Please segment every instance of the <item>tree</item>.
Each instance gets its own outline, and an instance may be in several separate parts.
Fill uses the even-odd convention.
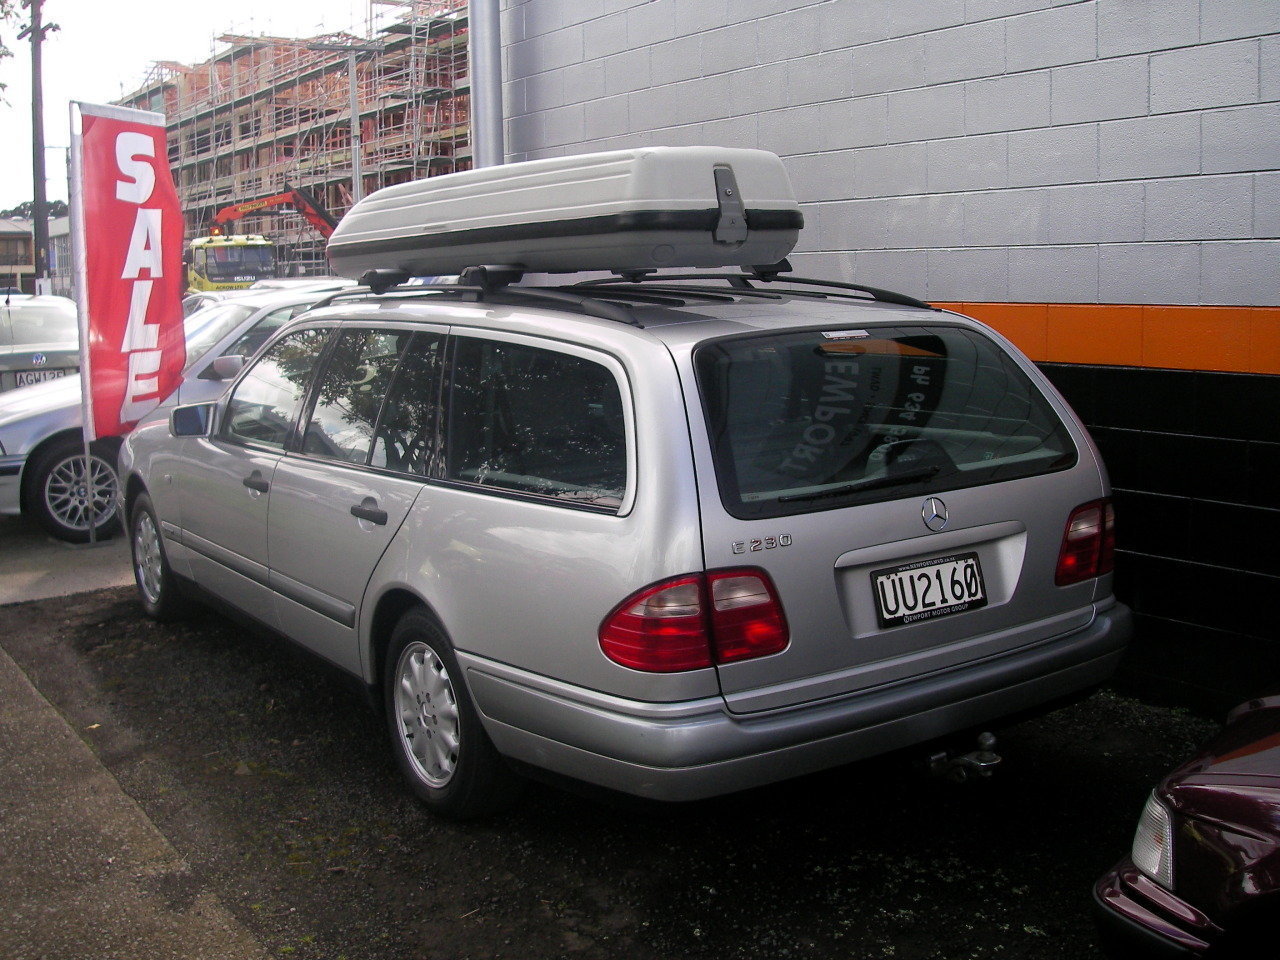
[[[34,201],[25,201],[10,209],[0,211],[0,217],[8,218],[31,219],[34,214]],[[52,217],[62,217],[68,214],[67,204],[59,199],[47,204],[47,216]]]
[[[6,26],[16,19],[12,0],[0,0],[0,27]],[[0,62],[13,55],[8,48],[2,36],[0,36]],[[2,92],[7,86],[0,81],[0,99],[2,99]]]

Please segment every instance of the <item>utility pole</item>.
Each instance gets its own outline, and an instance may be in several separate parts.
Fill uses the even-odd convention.
[[[473,165],[478,168],[504,164],[505,158],[503,126],[500,18],[497,0],[469,0],[469,39]]]
[[[18,39],[30,38],[32,49],[31,59],[32,75],[32,106],[33,234],[33,257],[34,293],[51,293],[48,275],[48,256],[49,242],[43,114],[42,69],[42,43],[47,33],[58,30],[58,24],[42,24],[42,0],[23,0],[23,6],[31,9],[31,23],[19,33]]]

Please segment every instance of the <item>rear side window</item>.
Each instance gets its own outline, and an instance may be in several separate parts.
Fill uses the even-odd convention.
[[[460,336],[456,341],[446,437],[446,479],[617,510],[624,500],[627,472],[624,417],[618,382],[607,367],[585,358],[531,346]]]
[[[706,343],[695,351],[695,366],[715,459],[720,492],[727,511],[740,518],[781,516],[1006,480],[1067,468],[1076,462],[1076,450],[1062,422],[1012,358],[986,336],[962,328],[897,326],[751,337]]]

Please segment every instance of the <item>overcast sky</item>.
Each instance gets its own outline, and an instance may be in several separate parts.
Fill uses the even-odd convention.
[[[44,0],[43,20],[60,25],[43,44],[45,141],[50,148],[66,147],[69,142],[69,100],[106,104],[138,89],[156,61],[200,62],[225,45],[215,43],[218,36],[227,33],[305,37],[345,30],[363,35],[370,10],[369,0],[220,0],[214,3],[184,3],[171,0]],[[30,44],[15,38],[29,14],[15,1],[24,22],[0,26],[0,35],[14,55],[0,62],[0,82],[6,86],[0,110],[0,209],[7,209],[32,198]],[[48,200],[66,200],[65,149],[46,149]],[[373,11],[383,17],[390,8],[377,3]]]

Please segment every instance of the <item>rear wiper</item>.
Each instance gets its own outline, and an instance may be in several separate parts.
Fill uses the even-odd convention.
[[[913,470],[875,478],[869,480],[855,481],[827,490],[811,493],[782,496],[778,498],[778,502],[801,502],[841,496],[856,492],[903,485],[929,479],[941,471],[942,466],[933,465]]]

